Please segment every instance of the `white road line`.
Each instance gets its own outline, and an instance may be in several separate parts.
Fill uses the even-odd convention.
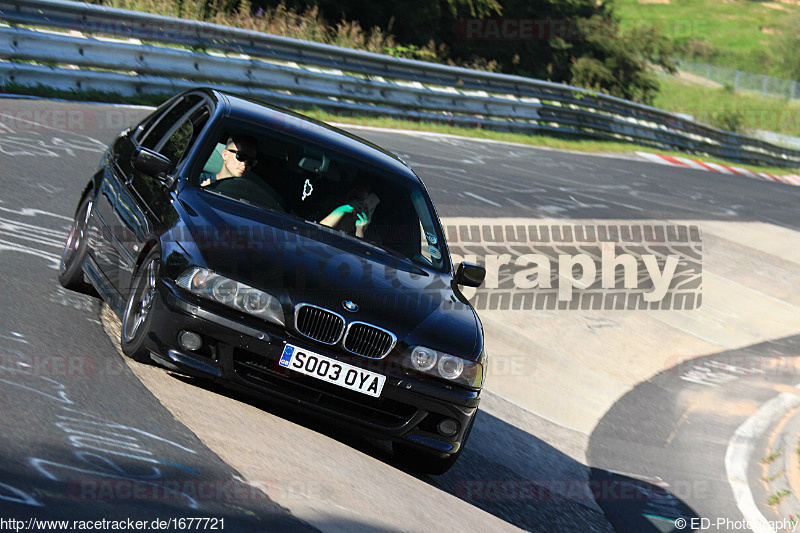
[[[65,216],[42,210],[31,208],[22,208],[18,210],[8,208],[0,206],[0,211],[3,211],[11,213],[18,214],[24,216],[31,216],[36,217],[42,215],[54,217],[62,219],[69,221],[73,221],[71,217]]]
[[[61,241],[53,241],[47,240],[25,235],[13,233],[3,233],[2,236],[7,239],[15,239],[25,241],[29,241],[34,243],[59,249],[63,248],[65,242]],[[22,243],[18,243],[22,246],[25,245]],[[6,242],[14,242],[12,241],[3,241]]]
[[[52,261],[55,264],[51,265],[54,268],[58,268],[61,259],[60,255],[54,254],[28,247],[20,245],[16,243],[5,241],[0,238],[0,251],[6,250],[11,251],[26,253]]]
[[[524,209],[530,210],[534,209],[529,205],[524,204],[511,198],[506,199],[512,204]]]
[[[30,120],[19,117],[16,117],[0,112],[0,118],[10,119],[16,122],[20,122],[29,124],[38,127],[51,130],[57,132],[61,132],[60,128],[43,124]]]
[[[476,194],[466,191],[462,194],[469,196],[497,207],[502,207],[501,205]]]
[[[739,426],[730,440],[725,457],[725,463],[728,480],[734,494],[736,502],[746,521],[752,526],[752,530],[756,533],[775,533],[774,529],[770,527],[768,522],[755,503],[748,481],[747,471],[754,449],[754,444],[761,436],[778,422],[785,413],[794,408],[800,406],[800,394],[784,392],[778,395],[767,402],[753,415]]]
[[[56,240],[61,241],[67,233],[67,229],[52,229],[25,223],[0,217],[0,230],[8,234],[13,233],[26,234],[42,238],[46,238],[50,237]]]
[[[608,197],[604,197],[594,196],[588,192],[584,192],[579,194],[583,195],[582,196],[609,204],[621,206],[632,210],[639,211],[645,211],[645,209],[641,207],[629,204],[614,200],[610,200]],[[608,206],[603,205],[604,208]],[[609,198],[611,195],[609,193]]]

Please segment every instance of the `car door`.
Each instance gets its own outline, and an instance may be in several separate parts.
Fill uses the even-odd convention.
[[[135,138],[148,130],[175,103],[169,103],[147,117],[137,126],[120,134],[112,144],[103,165],[94,207],[92,213],[93,238],[91,254],[101,274],[98,287],[110,305],[116,310],[121,310],[124,303],[121,293],[123,285],[120,279],[120,265],[125,261],[119,253],[126,248],[122,243],[129,232],[128,228],[136,223],[135,217],[131,216],[135,209],[126,191],[126,185],[131,177],[131,169],[130,160],[136,146]]]
[[[132,179],[128,182],[126,192],[137,207],[137,223],[130,226],[130,233],[125,244],[129,246],[126,255],[131,261],[125,265],[125,270],[120,276],[130,281],[134,273],[136,259],[143,246],[148,242],[173,226],[178,216],[172,205],[172,192],[162,179],[131,169]],[[210,115],[210,106],[201,94],[189,94],[179,102],[146,132],[142,137],[140,145],[166,156],[172,163],[171,175],[178,172],[192,148]]]
[[[108,238],[106,244],[108,251],[101,266],[121,297],[122,303],[127,296],[139,253],[148,240],[157,235],[176,217],[170,203],[170,192],[162,179],[142,173],[133,168],[132,157],[139,146],[156,151],[168,157],[173,163],[171,173],[176,172],[188,153],[209,115],[209,106],[202,95],[191,93],[178,98],[159,113],[145,121],[125,139],[120,142],[113,163],[104,174],[102,200],[103,206],[99,206],[106,221]]]

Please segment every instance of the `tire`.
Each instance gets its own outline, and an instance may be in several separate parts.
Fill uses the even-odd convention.
[[[59,267],[58,281],[65,288],[79,292],[90,294],[95,294],[93,288],[86,280],[82,269],[82,265],[88,250],[88,222],[93,205],[91,191],[86,193],[80,202],[73,220],[72,226],[66,240]]]
[[[153,313],[152,307],[156,296],[156,285],[160,264],[160,252],[155,248],[149,252],[134,276],[126,303],[121,325],[120,342],[123,353],[135,361],[145,363],[150,361],[150,352],[146,345]]]
[[[416,447],[405,443],[396,441],[392,443],[392,450],[394,455],[402,465],[417,473],[433,475],[441,475],[447,472],[457,461],[465,447],[473,426],[478,411],[476,410],[469,422],[460,446],[458,452],[443,458],[430,453],[423,451]]]

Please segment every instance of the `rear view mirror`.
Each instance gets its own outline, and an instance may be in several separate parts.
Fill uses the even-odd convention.
[[[455,282],[458,284],[473,287],[479,287],[483,282],[485,278],[486,272],[485,268],[473,263],[463,262],[458,265],[455,277]]]
[[[320,159],[315,158],[313,157],[305,156],[299,161],[298,166],[303,169],[317,174],[326,172],[328,169],[330,161],[329,157],[323,154]]]
[[[134,169],[147,175],[155,178],[160,179],[170,171],[172,167],[172,163],[170,159],[163,155],[150,149],[142,147],[138,147],[132,157],[131,165]]]

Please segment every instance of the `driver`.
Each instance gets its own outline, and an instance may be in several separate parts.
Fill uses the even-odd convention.
[[[223,165],[220,171],[216,174],[205,172],[200,174],[200,186],[204,187],[221,180],[233,177],[242,177],[246,170],[252,170],[255,166],[257,162],[257,142],[255,138],[243,135],[229,138],[222,153]]]

